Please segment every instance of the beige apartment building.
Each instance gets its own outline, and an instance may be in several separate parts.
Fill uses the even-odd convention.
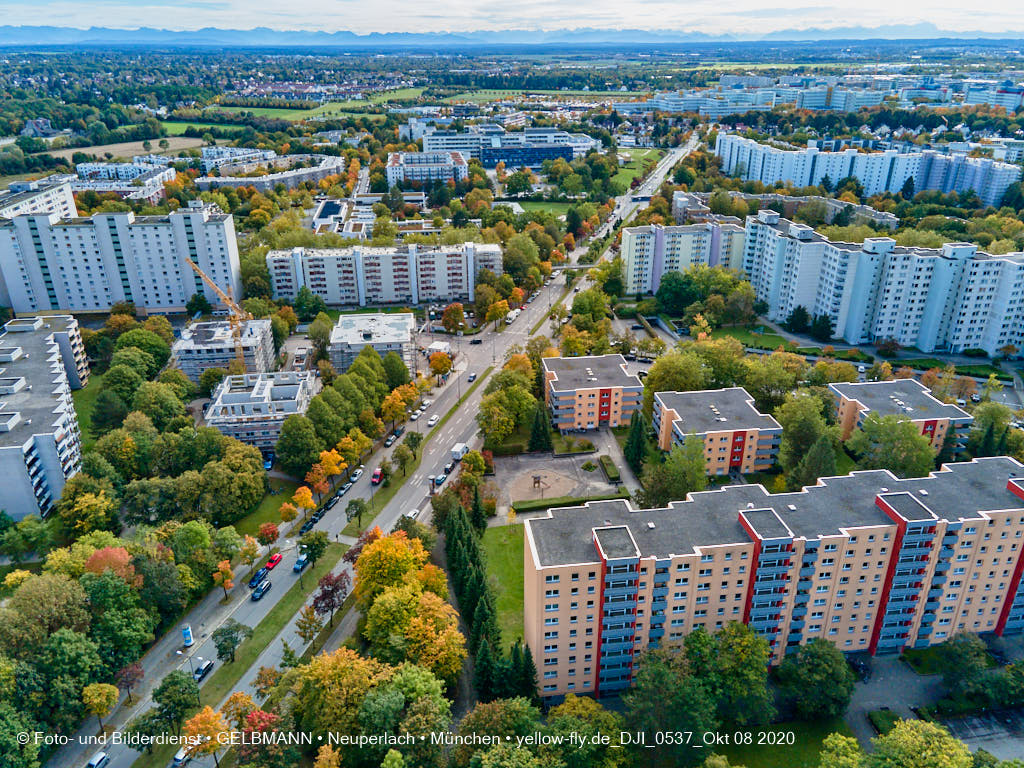
[[[620,353],[597,356],[543,358],[545,382],[545,401],[551,410],[554,426],[563,432],[594,429],[604,426],[613,427],[628,424],[633,414],[641,405],[643,386],[638,376],[628,373],[625,360]]]
[[[770,643],[773,664],[812,638],[826,638],[844,652],[895,653],[944,641],[957,632],[1016,634],[1024,628],[1021,545],[1024,534],[1024,465],[1006,456],[949,464],[925,478],[900,480],[884,469],[821,480],[795,493],[769,494],[761,485],[735,485],[693,494],[662,509],[636,509],[626,500],[590,502],[581,507],[551,509],[546,516],[525,521],[524,580],[525,638],[537,662],[543,696],[610,693],[629,687],[638,654],[648,646],[674,647],[698,627],[714,633],[732,621],[745,622]]]
[[[972,415],[956,405],[945,403],[934,397],[929,389],[915,379],[898,379],[890,381],[851,383],[833,383],[828,385],[836,398],[837,417],[842,439],[846,440],[856,427],[860,427],[871,412],[879,416],[894,415],[917,424],[922,434],[929,439],[933,448],[940,450],[950,429],[955,433],[958,452],[966,445],[967,435],[973,423]]]
[[[732,471],[746,473],[770,469],[776,463],[783,429],[773,417],[760,413],[756,407],[752,396],[742,387],[682,392],[655,392],[652,420],[659,447],[665,451],[683,443],[687,435],[694,434],[704,441],[708,475],[725,475]]]

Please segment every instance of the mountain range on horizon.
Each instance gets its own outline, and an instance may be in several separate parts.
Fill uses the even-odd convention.
[[[152,28],[122,29],[107,27],[80,28],[51,26],[0,26],[0,46],[107,45],[155,45],[253,47],[365,47],[453,45],[457,46],[548,45],[563,43],[593,45],[622,45],[638,43],[673,44],[699,43],[786,42],[896,40],[1024,40],[1024,31],[990,32],[940,29],[930,22],[872,27],[855,26],[780,30],[760,35],[715,35],[697,31],[587,28],[548,30],[475,30],[463,32],[397,32],[360,34],[343,30],[332,32],[297,30],[276,30],[264,27],[245,29],[202,28],[194,30],[172,30]]]

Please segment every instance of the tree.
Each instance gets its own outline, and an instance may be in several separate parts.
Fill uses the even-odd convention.
[[[864,754],[855,738],[843,736],[839,733],[832,733],[823,740],[819,768],[863,768]]]
[[[86,686],[82,691],[82,700],[86,710],[97,718],[101,733],[103,729],[102,718],[110,714],[116,705],[119,698],[119,690],[113,685],[102,683],[94,683]]]
[[[407,432],[403,439],[404,444],[408,445],[415,458],[416,453],[424,438],[422,434],[416,431],[411,432]]]
[[[190,755],[214,755],[215,765],[219,766],[217,755],[219,748],[225,744],[225,738],[230,732],[230,727],[221,714],[208,705],[186,722],[184,726],[185,735],[193,745],[188,750]]]
[[[319,750],[313,768],[340,768],[341,762],[341,756],[334,748],[327,744],[323,744]]]
[[[333,618],[335,611],[342,607],[351,589],[351,580],[349,575],[345,570],[337,574],[328,573],[323,576],[318,583],[319,589],[313,599],[312,605],[318,615],[330,614],[330,626],[333,626]]]
[[[199,381],[199,389],[201,394],[208,398],[227,375],[226,369],[219,367],[211,367],[206,369],[200,374]]]
[[[707,484],[706,464],[703,439],[691,434],[685,439],[682,447],[674,446],[663,463],[657,464],[649,464],[643,471],[643,488],[637,495],[645,507],[663,507],[670,501],[684,499],[688,493],[704,490]]]
[[[128,347],[137,347],[152,356],[155,362],[155,370],[149,371],[149,376],[153,376],[166,365],[171,353],[170,345],[156,333],[140,328],[135,328],[120,335],[115,343],[115,349],[119,350]]]
[[[361,529],[363,516],[369,511],[369,506],[365,500],[360,498],[353,498],[347,503],[345,511],[347,521],[357,519],[357,524]]]
[[[560,734],[578,734],[578,738],[582,743],[578,749],[563,748],[559,753],[567,768],[618,768],[629,763],[619,737],[625,726],[621,715],[606,709],[597,701],[588,697],[579,697],[569,693],[562,703],[550,710],[547,719],[548,732],[553,736]]]
[[[133,662],[120,669],[115,677],[115,681],[118,688],[122,689],[126,692],[128,703],[132,704],[132,689],[136,686],[144,679],[145,675],[144,670],[141,664],[137,662]]]
[[[253,699],[247,694],[241,691],[236,691],[228,697],[221,709],[222,716],[237,730],[241,730],[244,726],[248,714],[257,708],[257,706]]]
[[[392,456],[392,460],[397,468],[400,468],[404,477],[407,473],[407,468],[415,459],[413,453],[407,445],[403,443],[397,446],[394,450]]]
[[[155,737],[166,734],[167,723],[160,716],[156,710],[149,710],[137,716],[128,722],[125,727],[125,732],[137,738],[128,742],[135,751],[152,754]]]
[[[385,373],[387,385],[393,390],[410,382],[409,372],[405,362],[397,352],[391,350],[384,357],[382,361]]]
[[[788,485],[791,490],[796,490],[806,486],[814,485],[819,478],[836,476],[837,468],[835,450],[832,438],[829,434],[823,433],[807,452],[788,476]]]
[[[989,658],[986,643],[975,634],[968,632],[958,632],[935,649],[941,653],[943,682],[950,694],[955,695],[971,692],[978,689],[988,668]]]
[[[452,360],[450,356],[443,352],[434,352],[429,359],[429,365],[431,372],[437,377],[439,383],[441,377],[452,370]]]
[[[218,563],[216,570],[212,574],[213,583],[223,588],[225,600],[228,598],[228,590],[234,588],[234,573],[228,560],[223,560]]]
[[[778,676],[780,687],[801,719],[810,720],[839,717],[845,713],[853,692],[856,679],[844,656],[834,644],[822,638],[814,638],[800,648],[797,653],[788,655],[779,670]]]
[[[443,310],[441,321],[442,325],[449,334],[455,334],[465,326],[465,315],[463,305],[457,302],[449,305]]]
[[[265,546],[269,546],[279,539],[280,532],[278,526],[274,523],[269,521],[260,525],[257,535],[258,543]],[[247,539],[252,538],[247,536]]]
[[[355,565],[356,578],[355,583],[355,592],[357,603],[362,611],[367,611],[379,594],[388,588],[404,582],[406,576],[419,570],[427,560],[427,554],[419,540],[408,538],[404,532],[397,532],[377,539],[364,546]]]
[[[970,752],[965,744],[952,736],[946,728],[939,724],[920,720],[899,720],[892,730],[873,740],[874,750],[867,758],[866,768],[956,768],[972,768],[973,762]]]
[[[528,447],[528,450],[532,452],[544,452],[553,450],[553,443],[551,435],[551,428],[546,406],[539,401],[535,411]]]
[[[300,610],[299,617],[296,623],[296,631],[300,638],[307,644],[311,643],[323,627],[322,622],[318,616],[315,608],[311,605],[307,605]]]
[[[792,333],[799,334],[805,334],[810,326],[810,316],[806,308],[802,305],[797,305],[791,312],[783,324],[784,329]]]
[[[190,712],[194,710],[199,700],[199,691],[198,686],[192,676],[180,670],[174,670],[165,677],[154,691],[152,696],[159,717],[169,727],[174,729],[176,734],[181,734],[181,725]]]
[[[638,409],[633,412],[630,422],[630,427],[626,442],[623,449],[625,459],[632,469],[638,476],[642,471],[647,452],[646,427],[642,411]]]
[[[317,460],[324,447],[312,422],[304,416],[294,413],[283,422],[280,435],[276,447],[276,458],[280,467],[288,474],[297,477],[302,477]]]
[[[103,388],[96,399],[91,417],[92,433],[97,436],[101,436],[106,433],[121,426],[128,412],[127,406],[119,394],[112,389]]]
[[[230,617],[211,633],[211,637],[215,644],[219,661],[225,661],[234,662],[237,648],[244,640],[252,636],[253,632],[252,628]]]
[[[872,412],[864,421],[862,427],[854,431],[847,442],[847,446],[858,458],[858,467],[862,469],[888,469],[900,478],[926,476],[934,466],[935,451],[931,446],[927,437],[923,436],[914,422],[902,420],[896,415],[879,416]]]
[[[481,498],[479,484],[473,488],[473,502],[470,511],[470,521],[479,534],[483,534],[487,526],[487,515]]]
[[[189,299],[186,304],[186,310],[189,315],[207,315],[211,313],[213,309],[211,304],[203,292],[195,292]]]
[[[499,322],[503,320],[509,313],[509,305],[507,300],[499,300],[490,305],[486,310],[485,322],[494,322],[496,331]]]
[[[658,358],[652,365],[644,382],[643,415],[649,420],[653,411],[654,393],[665,391],[690,391],[704,389],[706,382],[706,372],[703,360],[694,353],[673,351]]]
[[[275,688],[280,681],[282,674],[279,670],[273,667],[267,667],[263,666],[258,670],[256,678],[254,682],[254,689],[259,697],[264,698]]]
[[[315,566],[316,562],[323,556],[327,549],[329,542],[327,535],[324,531],[310,531],[303,535],[299,540],[299,545],[306,554],[311,566]]]

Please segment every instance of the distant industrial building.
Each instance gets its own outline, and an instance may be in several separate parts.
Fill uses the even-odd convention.
[[[689,434],[695,435],[703,441],[708,475],[726,475],[733,471],[745,474],[769,469],[776,463],[782,435],[782,427],[774,418],[758,410],[751,395],[742,386],[722,389],[680,392],[655,392],[652,422],[660,449],[667,451],[676,446],[681,446]]]
[[[81,434],[70,392],[88,383],[88,367],[77,321],[68,314],[20,319],[8,321],[0,338],[0,471],[5,479],[3,509],[16,521],[33,514],[46,515],[59,498],[66,481],[79,471],[81,463]]]
[[[957,452],[966,446],[967,436],[973,423],[973,416],[958,406],[940,401],[932,395],[930,390],[915,379],[897,379],[891,381],[832,383],[828,385],[836,399],[837,417],[842,439],[847,439],[855,429],[861,427],[868,416],[874,414],[879,417],[893,415],[900,419],[913,422],[936,450],[941,449],[948,433],[953,432]]]
[[[502,253],[499,245],[468,242],[460,245],[442,246],[409,245],[385,247],[358,246],[340,249],[293,249],[268,252],[266,258],[274,298],[293,300],[303,285],[331,306],[362,306],[380,304],[414,304],[433,301],[474,300],[477,274],[485,268],[499,275],[502,271]]]
[[[0,302],[20,314],[57,311],[72,312],[105,312],[116,302],[131,301],[142,313],[182,312],[193,294],[202,293],[215,306],[220,300],[184,260],[189,257],[225,292],[239,298],[242,294],[238,252],[232,217],[213,205],[197,200],[164,216],[136,216],[133,212],[97,213],[89,218],[62,218],[58,213],[23,215],[0,221]]]
[[[619,354],[593,356],[544,358],[545,401],[551,411],[554,426],[563,432],[620,426],[628,423],[634,411],[640,409],[643,387],[639,377],[627,371],[625,359]]]
[[[316,379],[312,371],[291,372],[253,373],[226,377],[215,390],[205,416],[206,423],[224,434],[265,451],[273,449],[278,439],[283,421],[291,415],[305,413],[315,392]]]
[[[202,373],[209,368],[226,368],[237,359],[235,339],[229,321],[209,321],[194,323],[183,329],[181,336],[172,346],[172,358],[177,366],[194,382],[198,382]],[[276,355],[273,341],[272,326],[269,318],[246,320],[240,334],[240,340],[244,353],[246,373],[263,373],[273,369]]]
[[[413,335],[415,328],[415,316],[411,313],[355,313],[340,315],[337,322],[332,330],[328,346],[328,355],[333,368],[340,373],[346,371],[359,353],[367,346],[372,347],[383,357],[389,352],[394,351],[401,357],[411,371],[414,367],[414,354]]]
[[[463,181],[468,177],[468,165],[463,153],[456,151],[446,152],[398,152],[389,154],[385,170],[388,186],[411,184],[430,184],[437,181],[445,182],[452,181],[456,183]]]

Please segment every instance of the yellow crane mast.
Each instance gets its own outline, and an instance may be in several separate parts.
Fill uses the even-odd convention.
[[[198,265],[189,258],[185,257],[186,262],[215,293],[220,300],[228,309],[228,317],[234,342],[236,357],[244,373],[246,367],[244,349],[241,340],[242,327],[245,321],[252,319],[252,315],[244,310],[205,273]]]

